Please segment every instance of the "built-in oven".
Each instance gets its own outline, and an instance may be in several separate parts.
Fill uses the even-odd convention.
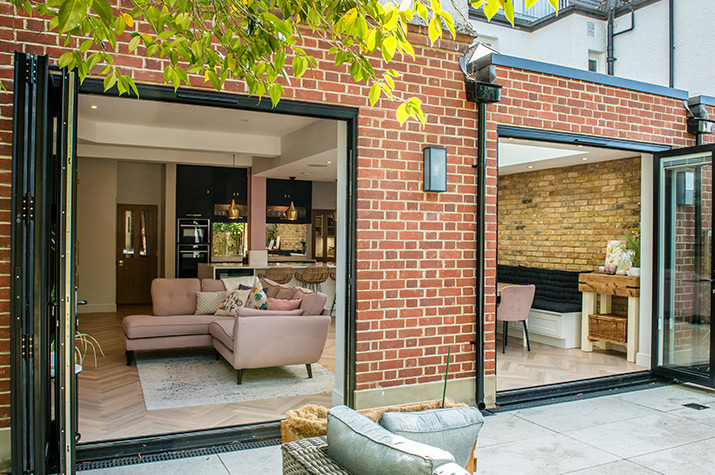
[[[204,244],[208,245],[210,242],[210,220],[206,219],[183,218],[179,218],[177,228],[177,244]]]
[[[198,263],[209,263],[210,253],[208,244],[179,244],[177,247],[177,277],[182,278],[198,278]]]

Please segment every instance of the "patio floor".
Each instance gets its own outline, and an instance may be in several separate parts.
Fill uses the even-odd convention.
[[[715,392],[688,385],[672,385],[570,402],[500,413],[486,418],[477,448],[478,474],[625,474],[631,475],[652,474],[686,474],[712,473],[715,462]],[[281,474],[280,447],[272,447],[177,460],[82,472],[88,474],[133,475],[166,474]],[[708,407],[700,410],[683,406],[690,402]]]

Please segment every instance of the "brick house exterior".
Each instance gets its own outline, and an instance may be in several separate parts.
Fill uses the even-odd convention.
[[[305,45],[318,60],[318,69],[285,87],[284,99],[359,108],[357,162],[357,268],[355,400],[358,406],[368,406],[375,401],[398,402],[440,396],[447,351],[451,347],[450,386],[454,398],[474,403],[477,356],[472,343],[476,327],[476,240],[485,240],[484,372],[487,404],[495,401],[495,327],[497,244],[497,160],[498,125],[508,125],[683,147],[696,144],[693,136],[687,133],[682,99],[602,83],[602,75],[586,73],[589,80],[567,78],[552,74],[496,63],[497,83],[503,86],[501,102],[487,107],[487,195],[478,197],[475,164],[477,152],[477,106],[465,99],[464,78],[457,61],[471,41],[469,36],[440,40],[431,48],[423,28],[416,28],[411,36],[416,54],[416,61],[396,61],[389,66],[403,73],[397,86],[397,94],[421,98],[428,123],[424,128],[413,122],[401,126],[395,118],[396,104],[382,100],[373,110],[367,106],[368,86],[354,83],[343,67],[334,67],[321,41],[307,36]],[[63,51],[54,33],[48,33],[45,21],[15,15],[9,3],[0,4],[1,79],[10,92],[0,95],[0,227],[0,429],[10,426],[9,260],[12,135],[12,64],[14,50],[50,56],[55,62]],[[423,193],[422,148],[430,144],[448,148],[448,192]],[[163,84],[160,61],[127,54],[128,34],[123,35],[115,61],[139,83]],[[476,236],[477,199],[486,202],[486,235]],[[244,84],[232,80],[225,88],[228,93],[244,94]],[[193,76],[192,88],[208,88],[202,77]],[[381,59],[374,59],[376,67],[382,67]]]

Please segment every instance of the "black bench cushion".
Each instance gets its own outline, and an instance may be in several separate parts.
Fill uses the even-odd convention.
[[[497,281],[501,283],[511,283],[521,285],[536,284],[536,289],[532,308],[540,309],[562,313],[580,312],[582,307],[582,293],[578,290],[579,282],[579,272],[575,272],[520,266],[497,265]]]

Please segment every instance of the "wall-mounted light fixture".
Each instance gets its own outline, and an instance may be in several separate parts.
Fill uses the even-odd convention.
[[[446,148],[440,147],[425,147],[423,150],[424,166],[424,192],[443,192],[447,191],[447,152]]]

